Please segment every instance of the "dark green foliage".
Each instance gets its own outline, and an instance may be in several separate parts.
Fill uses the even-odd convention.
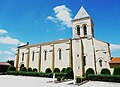
[[[26,72],[27,71],[26,67],[22,67],[21,71]]]
[[[57,77],[57,81],[61,81],[61,77],[59,77],[61,76]]]
[[[88,75],[89,80],[96,81],[100,81],[113,82],[119,82],[120,84],[120,75]]]
[[[58,68],[54,68],[54,73],[60,73],[60,69]]]
[[[76,83],[80,83],[81,81],[81,77],[76,77]]]
[[[92,68],[88,68],[86,71],[86,78],[87,78],[89,74],[95,74],[93,69]]]
[[[9,60],[6,62],[14,66],[14,61],[13,60]]]
[[[66,69],[67,77],[66,79],[73,79],[74,78],[73,69],[70,67],[69,67]]]
[[[28,68],[28,72],[32,72],[32,68]]]
[[[52,70],[49,68],[48,67],[45,71],[45,73],[52,73]]]
[[[33,72],[37,72],[38,70],[35,68],[33,68]]]
[[[61,71],[61,73],[66,73],[66,68],[63,68]]]
[[[101,74],[104,75],[111,75],[110,70],[106,69],[108,68],[104,68],[101,70]]]
[[[113,75],[120,75],[120,66],[116,67],[114,69]]]
[[[8,71],[16,71],[16,69],[12,64],[10,67],[9,65]]]

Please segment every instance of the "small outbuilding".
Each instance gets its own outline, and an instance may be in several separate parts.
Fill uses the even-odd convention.
[[[5,62],[0,62],[0,74],[5,74],[7,72],[8,68],[10,65],[9,63]]]
[[[108,63],[110,64],[110,68],[113,68],[117,66],[120,66],[120,57],[112,57],[111,61]]]

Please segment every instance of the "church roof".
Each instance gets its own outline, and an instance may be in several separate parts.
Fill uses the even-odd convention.
[[[5,66],[9,66],[10,64],[6,62],[0,62],[0,65]]]
[[[111,64],[116,63],[120,63],[120,57],[115,58],[117,57],[113,58],[112,59],[109,63],[113,63]]]
[[[90,17],[88,13],[86,11],[83,6],[82,6],[75,17],[74,18],[73,20],[79,19],[83,18]]]

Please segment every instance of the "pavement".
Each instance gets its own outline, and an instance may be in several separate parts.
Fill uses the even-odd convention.
[[[120,87],[120,83],[105,82],[94,81],[90,81],[86,83],[79,86],[78,85],[70,84],[73,83],[73,80],[65,82],[57,83],[52,82],[53,80],[52,78],[48,78],[36,77],[19,76],[2,75],[0,75],[0,87],[26,87],[24,86],[29,87]]]

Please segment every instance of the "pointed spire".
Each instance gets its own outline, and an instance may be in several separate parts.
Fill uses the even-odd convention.
[[[74,18],[74,20],[84,18],[86,17],[90,17],[88,13],[86,11],[82,5],[81,7],[77,14]]]

